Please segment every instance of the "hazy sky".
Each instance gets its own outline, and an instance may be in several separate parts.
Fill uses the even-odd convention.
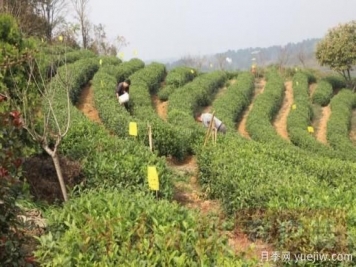
[[[124,35],[131,44],[123,50],[126,60],[134,56],[133,50],[137,50],[138,57],[144,60],[163,60],[169,58],[178,58],[188,55],[203,55],[250,47],[264,47],[272,45],[283,45],[289,42],[297,42],[309,38],[316,38],[323,37],[329,28],[356,19],[356,0],[218,0],[90,0],[90,20],[96,24],[101,23],[105,25],[108,35],[112,38],[118,35]]]

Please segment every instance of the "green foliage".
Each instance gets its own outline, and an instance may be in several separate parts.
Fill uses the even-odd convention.
[[[311,133],[308,132],[308,126],[311,126],[312,115],[312,108],[309,102],[308,85],[308,78],[305,74],[301,73],[297,73],[293,80],[294,104],[296,105],[296,109],[291,110],[288,116],[287,127],[289,135],[291,142],[299,147],[323,156],[325,157],[338,158],[348,160],[354,160],[346,150],[340,150],[342,149],[335,150],[324,145],[318,142]],[[321,81],[320,81],[321,85],[325,84]]]
[[[278,136],[274,128],[271,123],[275,117],[278,112],[283,100],[284,94],[284,84],[283,80],[276,70],[271,70],[266,74],[267,82],[265,86],[263,94],[258,95],[255,100],[253,107],[249,114],[247,118],[246,125],[247,130],[252,139],[259,141],[280,143],[285,142],[280,136]]]
[[[323,148],[322,144],[318,144],[314,137],[308,132],[308,126],[311,126],[311,122],[313,115],[311,106],[309,102],[309,85],[308,76],[303,73],[299,72],[294,76],[293,81],[293,103],[296,108],[291,110],[288,116],[287,127],[290,139],[292,143],[303,148],[309,148],[318,146],[321,150]]]
[[[160,177],[161,188],[160,192],[160,196],[167,198],[172,197],[172,175],[165,166],[164,161],[160,159],[139,143],[128,139],[122,140],[110,135],[105,130],[89,120],[72,105],[70,108],[71,118],[71,127],[67,135],[63,140],[60,150],[62,153],[82,162],[83,166],[83,171],[87,179],[85,185],[90,188],[92,187],[109,186],[121,188],[129,187],[145,191],[150,194],[146,180],[147,174],[147,165],[151,164],[157,166]],[[74,101],[78,99],[82,88],[91,78],[95,70],[98,69],[99,62],[98,58],[77,60],[75,63],[60,67],[57,75],[52,80],[49,86],[56,89],[55,101],[53,107],[60,125],[62,125],[66,118],[66,95],[61,78],[68,73],[72,74],[67,85],[71,88],[70,95],[72,96],[71,100]],[[100,76],[94,77],[94,84],[100,83],[101,77],[105,78],[105,82],[111,82],[115,85],[115,78],[100,71]],[[128,128],[128,123],[125,126],[117,125],[127,132]],[[117,118],[111,109],[111,118]],[[111,97],[115,99],[114,92]],[[102,90],[98,85],[97,90]],[[104,105],[109,103],[103,102]]]
[[[243,111],[247,108],[251,101],[254,89],[255,89],[254,83],[254,79],[253,75],[247,72],[242,72],[237,78],[236,83],[229,86],[224,94],[218,98],[213,102],[213,109],[218,118],[222,120],[227,127],[227,128],[234,129],[237,121],[242,117]]]
[[[16,204],[16,202],[23,192],[22,183],[19,179],[21,172],[22,158],[24,149],[21,139],[23,135],[22,130],[22,124],[20,120],[20,113],[17,111],[11,111],[9,106],[4,99],[0,94],[0,262],[1,266],[25,266],[25,254],[21,246],[23,241],[23,237],[19,229],[21,222],[17,216],[22,212]]]
[[[325,37],[318,43],[316,53],[316,57],[319,62],[322,66],[328,66],[332,69],[338,72],[344,76],[346,80],[351,80],[350,72],[355,64],[356,66],[356,56],[355,52],[356,46],[355,40],[356,36],[356,21],[351,21],[351,22],[339,25],[329,30]]]
[[[160,90],[159,90],[158,94],[158,98],[162,101],[166,101],[168,100],[170,95],[175,91],[176,87],[172,85],[167,85],[164,87]]]
[[[132,74],[134,73],[145,66],[144,62],[142,60],[134,58],[134,59],[129,60],[131,61],[124,62],[117,67],[115,68],[116,72],[116,78],[117,82],[122,82]]]
[[[22,42],[22,36],[18,26],[15,19],[11,15],[2,13],[4,14],[0,14],[0,38],[1,42],[7,43],[9,47],[12,46],[21,46]]]
[[[345,88],[346,86],[346,82],[344,78],[342,76],[338,75],[330,75],[325,77],[321,80],[324,80],[331,84],[333,89],[338,89]]]
[[[171,85],[175,87],[176,88],[181,87],[187,83],[188,82],[193,80],[197,75],[197,74],[196,70],[185,66],[179,66],[170,71],[167,76],[165,82],[166,85]]]
[[[220,199],[226,211],[237,220],[237,225],[244,228],[252,238],[262,238],[269,241],[277,251],[288,251],[292,254],[303,253],[313,253],[318,250],[329,254],[335,251],[353,251],[354,243],[355,234],[353,222],[356,214],[353,208],[353,192],[355,188],[352,178],[356,171],[356,165],[337,160],[314,157],[312,153],[308,153],[285,144],[276,148],[275,144],[264,144],[253,142],[247,142],[232,135],[228,136],[220,141],[219,146],[210,146],[197,155],[200,172],[199,179],[205,191],[212,198]],[[322,262],[317,262],[314,266],[324,266]]]
[[[197,75],[197,74],[196,70],[185,66],[179,66],[170,71],[166,77],[165,82],[165,87],[164,87],[158,92],[158,96],[160,100],[164,101],[168,100],[170,94],[174,92],[175,89],[181,87],[187,83],[193,80]]]
[[[322,80],[318,82],[317,86],[313,95],[312,98],[313,103],[318,104],[322,106],[327,106],[329,103],[333,95],[333,88],[331,84],[325,80]]]
[[[40,238],[40,246],[36,254],[43,266],[185,266],[232,266],[241,265],[242,261],[235,257],[228,247],[226,239],[219,237],[219,225],[216,220],[205,218],[190,210],[163,200],[159,201],[151,197],[147,197],[140,193],[118,190],[99,190],[87,192],[80,197],[69,201],[62,209],[49,211],[49,226],[50,232]]]
[[[100,56],[99,58],[102,62],[101,66],[110,66],[112,65],[117,66],[121,64],[122,62],[122,60],[115,56]]]
[[[72,127],[68,134],[63,141],[61,148],[62,153],[82,162],[83,170],[86,179],[85,188],[109,187],[114,188],[129,188],[133,190],[145,192],[148,196],[151,192],[148,187],[147,176],[147,166],[156,166],[159,175],[160,187],[159,196],[165,198],[170,199],[173,193],[172,174],[165,165],[165,161],[149,151],[147,147],[142,146],[142,144],[134,140],[124,139],[120,139],[114,136],[110,136],[102,127],[91,122],[84,118],[80,118]]]
[[[210,73],[204,74],[195,78],[192,82],[188,83],[180,89],[175,91],[171,96],[169,105],[168,110],[169,113],[175,109],[186,112],[188,112],[192,115],[200,109],[201,107],[208,106],[212,101],[219,88],[223,85],[227,78],[226,74],[222,71],[215,71]]]
[[[50,54],[44,53],[43,52],[38,55],[37,54],[38,64],[43,77],[50,78],[51,78],[56,75],[58,67],[63,66],[63,65],[73,63],[81,59],[87,58],[91,58],[95,57],[95,55],[92,51],[83,49],[82,50],[78,50],[70,52],[58,53],[60,54],[54,53]],[[53,49],[57,49],[54,46]]]
[[[170,96],[168,108],[168,122],[177,126],[185,128],[184,133],[188,134],[189,138],[192,143],[192,147],[196,147],[197,145],[202,143],[202,139],[204,135],[205,129],[199,125],[194,120],[194,113],[198,111],[205,106],[209,105],[213,100],[215,95],[220,87],[223,86],[227,78],[226,74],[222,70],[200,75],[191,82],[173,92]]]
[[[142,121],[144,131],[141,135],[145,135],[146,128],[143,123],[148,122],[152,125],[152,130],[155,150],[157,150],[159,155],[171,155],[181,160],[183,159],[192,152],[192,141],[190,132],[183,128],[168,123],[159,118],[152,105],[151,95],[155,94],[165,76],[166,72],[164,65],[157,63],[151,63],[151,64],[131,75],[130,78],[132,84],[130,88],[131,102],[134,117]],[[145,143],[148,144],[147,138],[145,138]]]
[[[350,128],[351,120],[352,109],[356,107],[356,95],[349,90],[344,89],[339,92],[331,101],[331,115],[328,122],[327,129],[327,139],[329,144],[334,148],[338,150],[343,151],[348,154],[354,159],[356,158],[356,153],[355,148],[351,142],[349,138],[349,132]]]

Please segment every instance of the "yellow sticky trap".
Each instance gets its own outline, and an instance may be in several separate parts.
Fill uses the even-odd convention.
[[[153,190],[158,191],[159,189],[159,182],[157,170],[155,166],[148,166],[148,181],[150,190]]]
[[[295,68],[296,73],[298,70],[298,68]]]
[[[137,50],[134,50],[133,52],[134,56],[137,56],[138,54]]]
[[[58,38],[61,43],[63,40],[63,36],[59,36]]]
[[[211,69],[213,66],[213,64],[210,64]]]
[[[314,128],[312,126],[308,126],[308,132],[310,133],[314,133]]]
[[[103,81],[101,79],[100,84],[101,82],[101,87],[105,86],[104,85]]]
[[[129,135],[136,136],[137,136],[137,123],[135,122],[130,122],[129,125]]]
[[[122,59],[124,58],[124,53],[122,52],[119,53],[119,58]]]
[[[45,41],[43,40],[45,39],[41,38],[42,43]]]
[[[293,111],[294,110],[297,108],[296,104],[293,104],[292,107]]]
[[[191,73],[194,74],[194,70],[191,70]]]
[[[102,59],[100,59],[99,62],[100,65],[102,65]]]
[[[296,85],[299,85],[299,82],[297,80]]]

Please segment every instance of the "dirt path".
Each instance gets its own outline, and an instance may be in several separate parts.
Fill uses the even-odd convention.
[[[171,159],[167,159],[167,163],[169,167],[179,174],[186,175],[190,177],[188,181],[180,181],[175,183],[174,200],[183,205],[191,209],[195,209],[201,212],[202,216],[214,216],[224,221],[225,217],[219,202],[220,201],[207,199],[205,194],[202,191],[197,180],[198,166],[195,157],[190,157],[184,162],[180,163]],[[273,251],[271,247],[259,240],[255,242],[250,241],[247,236],[239,229],[235,229],[232,231],[224,231],[220,234],[226,235],[229,240],[229,244],[237,254],[250,259],[260,259],[263,251]]]
[[[99,114],[96,108],[95,109],[94,99],[94,95],[93,90],[90,83],[84,88],[83,88],[79,101],[77,105],[77,108],[84,113],[84,115],[88,117],[91,120],[98,123],[102,124],[102,122],[99,116]]]
[[[292,81],[289,81],[285,82],[285,96],[281,108],[278,113],[273,123],[273,125],[275,128],[278,134],[284,139],[289,141],[288,133],[287,128],[287,120],[291,107],[293,103],[293,94]]]
[[[255,89],[254,94],[252,98],[251,102],[249,106],[245,111],[240,122],[237,127],[238,132],[244,137],[250,139],[251,139],[246,129],[246,123],[249,112],[251,111],[253,107],[253,103],[255,99],[259,94],[263,93],[266,83],[266,82],[264,79],[256,83],[255,84]]]
[[[325,144],[327,144],[327,125],[329,118],[331,114],[331,109],[329,104],[328,106],[320,108],[322,109],[322,114],[317,127],[316,135],[315,135],[317,140],[322,143]]]
[[[311,99],[313,95],[317,86],[317,83],[313,83],[309,85],[309,95]]]
[[[153,103],[157,114],[158,114],[159,117],[166,121],[167,120],[168,102],[169,101],[165,101],[163,102],[157,97],[159,96],[155,95],[151,97]]]

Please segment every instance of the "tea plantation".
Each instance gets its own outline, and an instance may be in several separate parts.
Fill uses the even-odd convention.
[[[34,250],[34,261],[29,264],[44,266],[356,266],[356,209],[354,203],[356,196],[356,149],[350,138],[352,111],[356,106],[356,95],[345,87],[336,94],[332,77],[320,77],[305,70],[294,71],[292,77],[287,78],[274,68],[266,68],[261,77],[255,77],[249,72],[230,73],[223,71],[204,73],[188,67],[178,67],[168,72],[165,65],[157,62],[146,64],[138,58],[123,62],[115,57],[101,57],[84,50],[67,50],[59,46],[55,50],[44,47],[37,54],[41,74],[46,74],[45,85],[54,90],[52,105],[39,105],[39,114],[52,109],[57,116],[49,122],[64,125],[67,118],[67,95],[64,87],[70,87],[70,128],[58,148],[59,154],[80,164],[84,179],[70,190],[69,201],[55,204],[27,200],[31,206],[43,211],[46,222],[45,232],[36,238],[37,246]],[[182,161],[192,156],[197,159],[198,171],[196,175],[203,196],[221,203],[223,217],[206,215],[198,210],[188,208],[174,198],[176,183],[183,180],[188,183],[189,175],[177,173],[167,162],[167,157]],[[236,252],[229,242],[227,233],[235,229],[244,232],[251,242],[261,240],[276,253],[289,252],[290,260],[263,261],[262,252],[255,258]],[[203,147],[206,129],[194,120],[194,114],[209,106],[226,125],[227,135],[218,134],[216,144],[210,141]],[[288,111],[287,123],[288,141],[279,136],[273,123],[284,102],[286,80],[293,81],[293,106]],[[308,130],[315,120],[312,106],[320,108],[330,105],[331,113],[326,130],[327,144],[320,143],[313,131]],[[99,115],[101,123],[94,122],[77,108],[86,85],[92,90],[95,109]],[[0,259],[3,266],[14,266],[10,262],[20,261],[5,231],[1,231]],[[114,93],[116,85],[127,78],[131,79],[129,111],[118,103]],[[150,190],[147,175],[147,166],[155,166],[159,177],[159,192]],[[339,255],[338,260],[294,261],[299,255],[314,254]],[[157,115],[154,96],[168,105],[166,120]],[[250,139],[244,138],[236,129],[246,115],[246,126]],[[262,79],[266,81],[263,92],[255,97],[256,83]],[[138,136],[129,135],[129,122],[137,122]],[[8,147],[5,135],[11,133],[2,131],[0,135],[2,149]],[[153,151],[149,150],[148,123],[152,129]],[[0,99],[0,110],[2,114],[8,109],[7,102]],[[20,144],[26,146],[30,138],[20,135]],[[33,148],[25,156],[30,157],[39,152],[38,148]],[[317,84],[316,91],[310,96],[309,84]],[[0,222],[6,224],[7,217],[1,213]],[[70,73],[70,78],[65,84],[62,78]],[[5,165],[1,168],[0,177],[5,176]],[[22,180],[27,177],[24,172],[16,177]],[[1,88],[6,88],[6,81],[1,80]],[[252,103],[252,109],[245,113]],[[1,159],[6,157],[2,151]]]

